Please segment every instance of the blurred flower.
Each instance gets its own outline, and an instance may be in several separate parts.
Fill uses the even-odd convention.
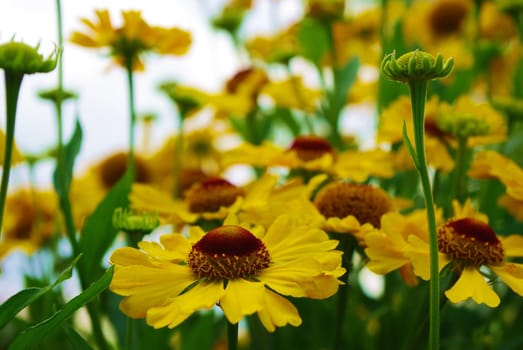
[[[205,105],[209,99],[209,95],[205,92],[197,88],[192,87],[179,84],[175,82],[168,81],[160,84],[160,90],[164,92],[178,108],[182,117],[185,118],[194,113]]]
[[[398,170],[411,169],[415,168],[411,158],[403,144],[402,135],[402,126],[405,121],[407,124],[407,134],[409,139],[413,140],[412,113],[410,100],[408,96],[401,96],[384,109],[380,116],[380,121],[376,136],[378,144],[388,143],[397,149],[394,153],[396,157],[396,165]],[[453,169],[454,165],[454,161],[449,152],[446,145],[447,139],[449,135],[439,128],[436,120],[440,112],[441,105],[437,97],[432,97],[426,102],[425,109],[425,129],[426,137],[425,142],[427,161],[429,165],[437,169],[447,172]]]
[[[474,5],[471,0],[439,0],[437,1],[418,1],[413,3],[404,14],[403,33],[406,42],[411,45],[416,45],[427,52],[435,54],[443,51],[447,57],[454,57],[456,64],[456,68],[469,68],[473,63],[473,56],[471,52],[464,43],[470,39],[470,31],[468,18],[472,15],[472,10]]]
[[[238,32],[248,11],[252,6],[252,0],[229,0],[221,9],[220,13],[212,19],[212,24],[215,28],[224,30],[230,33],[230,34],[236,41],[238,38]]]
[[[294,76],[282,81],[272,81],[264,86],[260,94],[265,95],[270,97],[276,107],[301,110],[307,113],[312,113],[317,110],[320,100],[323,95],[321,91],[307,87],[303,82],[301,77]]]
[[[223,153],[223,166],[227,167],[236,164],[247,164],[257,167],[283,167],[292,170],[305,170],[309,172],[318,172],[330,174],[341,178],[350,179],[361,183],[371,176],[375,176],[387,178],[394,176],[393,165],[393,160],[386,151],[378,149],[360,151],[356,150],[350,150],[337,153],[325,138],[312,135],[298,136],[287,149],[267,141],[258,146],[246,143],[242,144],[235,148]]]
[[[70,41],[78,45],[90,48],[109,48],[109,54],[118,65],[125,67],[129,64],[133,70],[144,70],[143,55],[149,52],[154,52],[163,55],[182,55],[187,52],[191,44],[191,37],[190,33],[175,27],[167,28],[149,25],[143,18],[140,11],[122,11],[123,24],[118,27],[113,26],[108,10],[96,10],[96,20],[92,21],[85,18],[80,19],[86,27],[86,32],[76,31],[71,34]]]
[[[24,161],[24,157],[16,145],[17,144],[13,144],[12,157],[11,163],[13,167],[14,166],[15,166],[22,163]],[[3,166],[4,162],[4,158],[6,141],[6,136],[4,131],[0,129],[0,167]]]
[[[55,233],[59,231],[60,227],[57,215],[58,211],[58,200],[54,191],[48,190],[31,189],[21,188],[9,193],[6,200],[6,205],[3,228],[3,236],[0,242],[0,260],[13,250],[21,250],[30,255],[45,244]]]
[[[464,137],[468,140],[468,147],[472,147],[500,143],[505,141],[507,136],[507,127],[504,116],[495,110],[488,102],[476,102],[470,96],[462,95],[451,105],[444,103],[440,105],[440,112],[435,122],[441,130],[450,134],[457,138]]]
[[[306,11],[306,15],[320,20],[330,20],[337,19],[343,17],[345,10],[345,0],[308,0],[306,2],[307,6]]]
[[[332,23],[332,30],[336,55],[336,65],[341,67],[347,63],[350,58],[357,56],[363,64],[370,65],[374,67],[378,67],[382,56],[380,38],[380,29],[382,12],[378,6],[343,18]]]
[[[494,151],[484,151],[477,153],[471,164],[467,175],[472,178],[483,179],[497,179],[506,186],[506,191],[498,200],[498,204],[505,209],[519,221],[523,221],[523,169],[510,159]]]
[[[126,172],[128,159],[127,152],[117,151],[91,164],[80,174],[76,175],[73,179],[71,187],[71,201],[76,204],[73,207],[73,214],[76,227],[81,228],[84,223],[86,218],[92,213],[108,192],[121,178]],[[135,181],[140,183],[151,182],[150,171],[143,157],[136,155],[135,174]]]
[[[306,198],[311,193],[307,186],[297,182],[279,185],[275,175],[266,174],[259,179],[245,186],[237,186],[222,178],[216,177],[209,177],[195,184],[186,191],[183,199],[174,199],[166,192],[157,190],[151,186],[138,184],[133,185],[130,197],[131,207],[136,210],[158,212],[161,222],[178,225],[194,222],[199,219],[208,220],[222,220],[232,213],[236,215],[243,221],[268,227],[277,216],[286,212],[290,198]]]
[[[286,64],[293,57],[299,55],[300,51],[300,48],[297,35],[298,29],[298,24],[293,24],[284,30],[275,34],[272,36],[259,36],[252,38],[246,40],[245,47],[249,54],[255,59],[267,63],[282,63]]]
[[[282,296],[303,297],[317,299],[327,298],[336,292],[340,283],[337,278],[345,272],[341,266],[341,253],[334,250],[338,241],[329,240],[327,235],[320,230],[296,225],[290,217],[282,216],[273,223],[265,235],[230,222],[206,233],[199,227],[192,227],[188,239],[180,234],[162,235],[160,244],[153,242],[139,242],[140,250],[126,247],[116,250],[110,258],[116,269],[110,287],[113,292],[125,297],[119,307],[131,318],[145,318],[147,323],[156,328],[177,326],[193,313],[201,309],[210,309],[218,305],[230,323],[236,324],[245,316],[256,313],[266,329],[271,332],[288,324],[299,327],[301,319],[296,308]]]

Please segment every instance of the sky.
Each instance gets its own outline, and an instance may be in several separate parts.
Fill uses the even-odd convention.
[[[62,8],[64,43],[63,51],[65,88],[76,92],[79,96],[78,101],[65,103],[64,112],[64,135],[67,139],[71,134],[76,116],[80,119],[84,133],[84,142],[76,164],[80,168],[101,159],[110,152],[126,149],[128,144],[128,119],[127,84],[124,70],[111,64],[102,51],[83,48],[68,42],[71,32],[84,29],[79,18],[94,19],[94,9],[108,9],[115,24],[121,20],[120,10],[140,9],[147,23],[169,27],[175,26],[191,32],[193,36],[193,44],[186,56],[148,56],[146,62],[146,72],[136,74],[135,84],[137,114],[153,112],[160,118],[153,132],[153,140],[162,140],[175,129],[175,112],[171,103],[158,89],[159,82],[173,80],[210,91],[219,90],[226,79],[243,66],[241,59],[236,53],[228,35],[211,29],[208,18],[217,12],[224,0],[111,0],[62,1]],[[57,82],[57,71],[49,73],[29,75],[24,78],[19,98],[15,134],[16,142],[22,151],[33,153],[52,147],[56,139],[56,118],[51,104],[38,98],[38,91],[55,87]],[[57,37],[56,12],[56,0],[1,0],[0,5],[0,43],[10,40],[13,35],[29,44],[42,43],[42,53],[49,52]],[[300,0],[277,1],[271,0],[258,0],[254,11],[243,30],[251,35],[271,32],[300,16],[299,7]],[[47,182],[53,164],[43,164],[37,175],[37,182]],[[5,129],[5,117],[4,86],[0,83],[0,126]],[[23,182],[25,175],[14,172],[15,181]]]

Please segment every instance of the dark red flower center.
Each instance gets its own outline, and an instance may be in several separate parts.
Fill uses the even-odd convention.
[[[500,241],[491,227],[486,223],[473,218],[468,217],[455,220],[451,220],[438,228],[438,246],[440,251],[448,255],[451,259],[459,261],[466,265],[480,266],[486,264],[498,264],[504,260],[504,251]]]
[[[195,275],[199,278],[205,278],[209,280],[228,280],[240,278],[248,278],[257,274],[262,270],[270,265],[270,255],[263,242],[255,236],[249,231],[239,226],[233,225],[226,225],[217,228],[210,231],[195,244],[193,246],[188,258],[188,264]]]
[[[324,138],[312,135],[307,135],[305,136],[300,136],[295,139],[289,148],[289,150],[295,151],[297,155],[300,159],[304,161],[308,161],[313,160],[319,158],[325,154],[329,153],[334,155],[334,150],[332,146]]]
[[[379,188],[369,185],[340,182],[333,182],[319,191],[314,200],[314,203],[321,214],[327,218],[333,217],[344,218],[350,215],[354,216],[358,220],[360,224],[369,223],[379,228],[382,215],[392,210],[392,204],[390,198],[386,192]]]
[[[212,177],[196,184],[186,191],[185,196],[190,211],[194,213],[211,212],[216,212],[222,207],[226,207],[230,206],[235,202],[237,198],[245,194],[243,189],[232,184],[226,180],[221,178]]]

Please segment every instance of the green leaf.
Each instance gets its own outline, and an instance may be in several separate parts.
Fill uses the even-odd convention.
[[[100,279],[91,285],[83,292],[72,299],[67,303],[58,311],[49,318],[25,330],[17,336],[9,348],[11,350],[25,350],[36,346],[46,336],[61,326],[63,322],[70,318],[77,310],[87,304],[103,291],[108,288],[112,278],[114,267],[109,267],[105,272]]]
[[[278,108],[274,110],[272,115],[266,116],[270,119],[275,119],[281,121],[291,132],[294,137],[296,137],[301,134],[301,127],[291,110],[283,108]],[[305,118],[310,118],[306,114]]]
[[[347,99],[347,95],[350,88],[356,79],[359,66],[359,57],[353,57],[340,70],[336,68],[334,72],[335,90],[332,95],[331,104],[331,111],[333,116],[339,117],[339,113],[346,103]]]
[[[75,160],[80,150],[83,137],[83,133],[81,125],[78,119],[76,119],[75,129],[71,138],[68,143],[64,147],[62,163],[58,163],[53,174],[53,181],[57,194],[61,197],[68,195],[73,174]],[[63,175],[63,179],[59,178]]]
[[[23,290],[12,296],[0,306],[0,330],[19,313],[23,309],[29,305],[63,281],[69,279],[72,275],[72,269],[80,257],[80,255],[72,261],[72,262],[58,277],[53,284],[42,288],[28,288]]]
[[[319,65],[323,57],[328,50],[330,41],[329,37],[328,28],[320,22],[310,18],[305,18],[300,22],[297,36],[302,55],[314,63]]]
[[[417,155],[415,150],[413,146],[412,145],[407,133],[407,129],[405,121],[403,122],[402,133],[402,137],[405,145],[417,169],[420,169]]]
[[[83,280],[82,284],[87,284],[97,278],[101,270],[103,256],[107,251],[113,242],[118,231],[113,227],[112,220],[113,211],[118,207],[128,207],[128,194],[130,193],[132,182],[132,175],[128,170],[112,189],[108,193],[92,214],[88,218],[82,231],[79,242],[80,250],[84,257],[80,262],[79,266]]]

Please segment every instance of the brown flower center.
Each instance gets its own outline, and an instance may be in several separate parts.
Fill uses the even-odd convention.
[[[504,252],[503,247],[492,228],[488,224],[473,218],[464,218],[456,220],[451,220],[442,225],[438,229],[438,245],[439,251],[448,255],[451,259],[459,261],[467,265],[479,266],[485,264],[489,265],[501,263],[504,258]]]
[[[241,278],[248,278],[256,275],[262,270],[268,267],[270,263],[270,255],[263,242],[252,234],[251,232],[239,226],[231,225],[227,225],[216,228],[210,231],[193,246],[188,258],[188,264],[195,275],[199,278],[205,278],[209,280],[229,280]]]
[[[343,218],[352,215],[358,220],[360,224],[369,223],[375,227],[379,228],[382,215],[392,210],[392,204],[390,198],[386,192],[379,188],[369,185],[345,183],[346,182],[333,182],[320,190],[314,200],[314,203],[321,214],[327,218],[334,217]]]
[[[99,168],[100,179],[104,188],[109,189],[113,187],[124,174],[127,168],[128,154],[124,152],[118,152],[106,158],[100,163]],[[144,161],[140,158],[136,156],[135,161],[135,181],[143,183],[149,181],[149,175]]]
[[[308,135],[304,136],[300,136],[295,139],[289,148],[289,150],[295,151],[299,159],[303,161],[310,161],[319,158],[325,154],[329,153],[334,155],[334,149],[324,138],[312,135]]]
[[[196,184],[189,189],[185,194],[189,209],[192,213],[213,212],[218,211],[222,206],[227,207],[233,204],[239,196],[243,196],[245,194],[243,189],[232,184],[225,179],[213,177]]]
[[[182,169],[180,173],[179,185],[180,187],[180,193],[185,197],[185,192],[191,188],[192,186],[205,180],[210,177],[200,169],[195,168],[193,169]]]
[[[459,31],[467,15],[469,9],[467,3],[461,0],[441,0],[436,2],[429,16],[429,22],[432,33],[438,37],[444,37],[450,35]]]

